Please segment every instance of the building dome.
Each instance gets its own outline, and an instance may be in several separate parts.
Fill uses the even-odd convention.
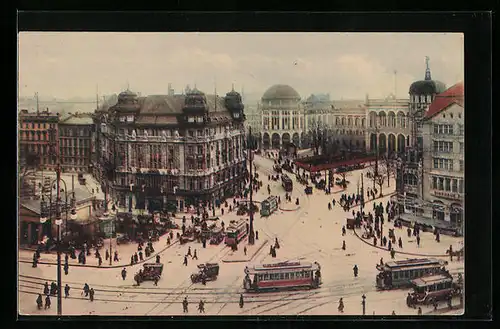
[[[118,98],[136,98],[137,96],[137,94],[132,91],[131,91],[127,89],[128,90],[126,90],[122,92],[118,95]]]
[[[429,57],[426,57],[426,67],[425,76],[424,80],[420,80],[415,82],[411,84],[409,90],[409,94],[414,95],[427,95],[438,94],[446,90],[445,84],[441,82],[436,80],[432,80],[431,75],[429,64]]]
[[[264,93],[262,97],[262,101],[277,100],[285,100],[283,99],[292,100],[300,100],[300,96],[296,90],[290,86],[288,85],[278,84],[272,86]]]
[[[446,90],[446,88],[445,84],[439,81],[433,80],[421,80],[415,82],[411,84],[409,90],[409,94],[416,95],[421,95],[438,94]]]

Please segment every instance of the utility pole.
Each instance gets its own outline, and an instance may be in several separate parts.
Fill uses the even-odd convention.
[[[36,108],[38,114],[39,112],[39,101],[38,92],[35,93],[36,103]]]
[[[247,140],[247,150],[249,162],[250,169],[249,172],[250,182],[249,187],[250,191],[250,225],[249,229],[250,229],[248,241],[249,244],[252,245],[255,243],[254,237],[254,233],[253,222],[254,218],[253,197],[253,180],[252,176],[253,168],[253,156],[252,143],[253,145],[251,127],[249,127],[249,132]]]

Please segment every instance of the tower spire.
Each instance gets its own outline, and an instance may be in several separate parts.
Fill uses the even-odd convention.
[[[429,56],[425,56],[426,67],[425,76],[425,80],[432,80],[431,77],[431,73],[430,69],[429,64],[430,59]]]
[[[232,83],[232,91],[234,91],[234,83]]]

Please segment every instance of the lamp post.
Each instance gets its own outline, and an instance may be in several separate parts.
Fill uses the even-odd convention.
[[[247,155],[249,162],[250,169],[249,173],[250,181],[249,187],[250,191],[250,218],[249,233],[248,244],[253,245],[255,241],[253,225],[254,216],[253,211],[254,210],[253,205],[253,180],[252,176],[253,162],[253,152],[252,148],[253,144],[253,141],[251,137],[251,127],[249,127],[249,132],[247,142]]]
[[[64,209],[66,213],[66,232],[67,228],[68,211],[70,207],[68,200],[68,194],[66,184],[64,180],[60,178],[61,170],[59,162],[56,167],[56,179],[50,183],[51,188],[56,183],[56,197],[55,204],[52,201],[52,191],[50,191],[49,200],[49,205],[47,211],[45,201],[42,196],[41,206],[40,223],[45,224],[49,219],[52,225],[52,208],[55,206],[55,223],[57,227],[57,238],[56,242],[57,250],[57,285],[58,289],[57,296],[57,312],[58,316],[62,316],[62,300],[61,263],[61,226],[63,222],[61,218],[61,201],[60,192],[65,192],[65,198]],[[71,216],[72,219],[76,219],[76,211],[72,205]],[[64,183],[64,189],[60,189],[60,182]]]

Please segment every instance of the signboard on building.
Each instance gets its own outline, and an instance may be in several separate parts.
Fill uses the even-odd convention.
[[[452,192],[448,192],[444,191],[434,190],[433,193],[436,196],[448,199],[457,200],[462,200],[462,198],[461,194]]]
[[[117,237],[116,236],[115,221],[113,220],[101,220],[100,224],[99,222],[101,232],[104,233],[105,238]]]

